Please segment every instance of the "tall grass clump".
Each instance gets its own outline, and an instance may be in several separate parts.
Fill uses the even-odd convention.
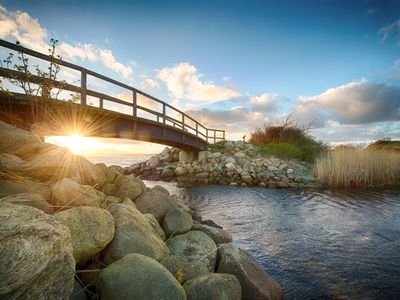
[[[316,141],[313,137],[308,134],[314,123],[310,123],[307,127],[300,126],[292,117],[290,114],[287,118],[282,121],[277,123],[267,124],[260,128],[256,128],[254,132],[251,134],[249,142],[258,146],[260,152],[265,155],[271,155],[285,159],[296,159],[310,162],[314,162],[315,158],[321,151],[325,151],[327,148],[323,143]]]
[[[395,186],[400,184],[400,153],[392,151],[382,150],[376,150],[343,148],[330,151],[320,155],[316,160],[315,167],[316,177],[325,184],[332,187],[360,187],[364,188],[368,187],[391,186]]]

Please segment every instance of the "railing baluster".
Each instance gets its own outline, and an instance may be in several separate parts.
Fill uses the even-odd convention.
[[[196,137],[198,137],[198,123],[196,120]]]
[[[216,130],[214,130],[214,145],[216,142]]]
[[[103,109],[103,98],[100,98],[99,101],[99,108],[102,109]]]
[[[81,105],[86,106],[87,94],[87,76],[86,69],[81,69]]]
[[[185,116],[182,112],[182,130],[185,130]]]
[[[132,97],[133,109],[133,116],[136,117],[137,117],[137,95],[136,91],[133,91]]]
[[[163,109],[163,123],[165,126],[166,122],[166,106],[164,102],[162,107]]]

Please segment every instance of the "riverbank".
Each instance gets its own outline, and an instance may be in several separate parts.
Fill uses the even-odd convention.
[[[247,186],[252,186],[284,188],[322,188],[321,184],[313,175],[312,165],[308,163],[295,160],[289,160],[285,161],[274,157],[267,157],[261,154],[254,145],[244,142],[226,141],[211,146],[205,151],[199,152],[199,160],[189,161],[183,161],[179,162],[179,150],[174,148],[170,149],[166,148],[159,154],[142,163],[136,163],[124,169],[125,174],[133,174],[141,179],[152,180],[175,181],[182,187],[188,187],[200,185],[215,184],[246,187]]]
[[[157,186],[149,188],[137,177],[123,174],[123,167],[96,165],[79,156],[71,154],[69,150],[45,143],[34,134],[8,125],[0,121],[0,212],[1,266],[0,298],[94,299],[100,297],[104,299],[188,299],[283,299],[281,288],[247,252],[233,246],[231,235],[211,220],[203,220],[197,212],[180,202],[164,188]]]

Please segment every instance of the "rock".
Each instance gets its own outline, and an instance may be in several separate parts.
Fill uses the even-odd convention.
[[[164,242],[166,238],[165,233],[158,222],[156,218],[151,214],[144,214],[144,215],[154,230],[160,238],[161,238]]]
[[[69,298],[69,300],[86,300],[86,294],[84,289],[80,283],[76,280],[74,282],[73,290]]]
[[[230,274],[226,274],[208,273],[199,276],[185,282],[184,286],[183,286],[187,294],[189,300],[201,300],[205,299],[210,300],[241,300],[241,287],[239,281],[235,276]]]
[[[200,275],[204,274],[209,273],[208,269],[202,264],[197,262],[193,263],[189,263],[183,256],[170,255],[161,261],[161,263],[177,280],[181,285],[188,280]]]
[[[230,244],[225,244],[218,249],[219,264],[217,270],[218,273],[226,273],[235,275],[238,279],[242,288],[242,299],[266,299],[271,300],[284,298],[280,285],[262,269],[262,267],[248,254],[243,250],[235,248],[231,242]]]
[[[23,130],[12,126],[0,120],[0,152],[4,152],[13,154],[22,157],[30,155],[36,153],[46,145],[43,142],[40,137],[28,131]]]
[[[322,184],[318,182],[310,182],[305,185],[308,188],[320,189],[322,188]]]
[[[117,190],[117,188],[114,184],[110,183],[106,183],[103,188],[103,193],[109,196],[111,196],[115,194]]]
[[[105,196],[105,201],[106,205],[108,205],[114,203],[121,203],[122,201],[122,199],[117,197],[111,196],[107,196],[106,198]],[[132,201],[129,199],[128,197],[129,201]]]
[[[106,165],[103,163],[96,163],[95,165],[100,168],[103,173],[106,174],[108,169]]]
[[[209,226],[216,228],[223,229],[223,227],[219,225],[212,220],[204,220],[200,222],[202,223],[201,224]]]
[[[169,299],[173,300],[186,299],[186,295],[181,285],[179,284],[168,270],[154,259],[138,254],[128,254],[121,259],[108,266],[99,273],[97,285],[102,300],[127,299],[137,300],[148,299]]]
[[[170,210],[165,216],[163,223],[163,227],[166,235],[167,237],[188,232],[192,227],[193,223],[191,215],[181,209],[177,208],[173,208],[175,209]]]
[[[146,167],[148,167],[152,169],[159,167],[161,163],[158,157],[154,156],[148,160],[146,164]]]
[[[186,259],[191,263],[198,262],[200,261],[210,272],[214,272],[216,260],[217,253],[217,249],[216,245],[213,240],[204,233],[199,231],[189,231],[188,233],[176,236],[167,241],[167,244],[170,249],[172,254],[184,257]]]
[[[226,231],[222,229],[209,226],[201,224],[196,224],[195,226],[194,224],[192,230],[198,230],[203,232],[209,236],[217,245],[220,244],[228,243],[232,242],[232,236]]]
[[[115,181],[114,184],[116,185],[117,189],[114,195],[120,198],[124,198],[126,197],[131,199],[134,200],[140,196],[143,192],[144,190],[144,186],[143,182],[139,179],[132,177],[134,176],[119,175]]]
[[[35,193],[39,194],[47,201],[51,201],[51,186],[45,184],[30,180],[24,180],[15,182],[2,179],[0,179],[0,197],[16,194],[23,193]]]
[[[181,166],[178,166],[175,170],[176,177],[177,176],[181,176],[186,175],[187,171],[187,169]]]
[[[120,166],[116,165],[112,165],[108,167],[108,170],[110,170],[114,171],[118,174],[123,174],[124,172],[124,168]]]
[[[18,171],[24,168],[25,164],[25,161],[18,157],[12,154],[6,153],[0,153],[0,169],[5,169],[11,171]]]
[[[234,163],[232,162],[228,162],[230,163],[225,164],[225,168],[227,168],[229,170],[234,170],[236,167]]]
[[[122,202],[120,203],[127,205],[129,205],[135,208],[136,210],[137,208],[134,202],[130,199],[126,197],[122,200]]]
[[[143,213],[150,213],[155,216],[158,221],[162,220],[169,210],[171,210],[178,206],[178,203],[174,197],[157,188],[153,188],[148,191],[144,192],[138,199],[136,199],[135,203],[139,211]]]
[[[40,210],[49,214],[53,213],[53,209],[49,203],[40,195],[35,193],[19,193],[21,194],[16,194],[5,197],[0,199],[0,203],[8,203],[18,205],[22,205],[34,207]]]
[[[279,188],[287,188],[288,186],[288,184],[284,182],[277,182],[276,186]]]
[[[33,207],[3,203],[0,207],[0,282],[0,299],[67,299],[72,292],[74,281],[75,263],[69,230],[53,216],[45,213]]]
[[[53,199],[52,204],[56,210],[62,210],[70,208],[76,206],[93,206],[98,207],[105,202],[105,195],[101,192],[88,185],[81,185],[70,179],[65,178],[59,181],[52,186],[52,191]]]
[[[77,264],[81,264],[105,248],[106,245],[113,239],[115,230],[114,227],[114,221],[112,215],[107,210],[95,207],[85,206],[80,207],[76,207],[60,212],[56,214],[57,218],[65,225],[69,228],[71,235],[73,246],[73,253]]]
[[[171,178],[175,177],[175,171],[172,169],[166,168],[162,171],[161,175],[161,179],[165,179],[163,180],[169,179],[173,179]]]
[[[165,188],[159,185],[157,185],[155,186],[151,189],[156,190],[167,195],[170,195],[169,191]]]
[[[168,256],[170,251],[159,236],[155,232],[153,228],[147,220],[145,216],[132,206],[121,204],[111,204],[108,208],[114,218],[115,228],[115,233],[114,238],[104,251],[102,255],[104,264],[110,264],[130,253],[137,253],[151,257],[159,261]]]
[[[76,178],[80,183],[89,185],[102,186],[105,181],[105,176],[101,169],[84,158],[77,155],[73,155],[67,148],[52,146],[43,149],[36,155],[27,160],[24,170],[24,174],[44,180],[59,180],[63,178]]]

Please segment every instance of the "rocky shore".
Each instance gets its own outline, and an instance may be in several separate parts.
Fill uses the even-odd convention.
[[[282,299],[282,289],[246,251],[236,248],[229,233],[210,220],[203,220],[197,212],[179,202],[176,197],[160,186],[147,188],[139,177],[123,173],[136,173],[117,166],[95,165],[83,158],[72,154],[66,149],[44,143],[34,134],[0,122],[0,299],[216,299]],[[228,156],[211,151],[204,162],[173,163],[177,155],[176,150],[166,150],[157,159],[153,158],[140,168],[142,178],[147,170],[156,170],[162,179],[189,178],[196,178],[196,182],[213,182],[221,177],[214,174],[228,174],[238,182],[252,184],[262,181],[256,176],[259,169],[268,169],[263,160],[248,166],[244,163],[239,171],[239,159],[246,159],[246,152],[237,152],[234,160],[227,161]],[[280,162],[270,172],[276,177],[289,179],[288,184],[296,180],[289,164],[285,166]],[[164,161],[170,165],[158,169]],[[207,165],[207,175],[200,175]],[[223,163],[225,167],[222,171],[217,168]],[[155,176],[153,171],[145,176]]]
[[[211,146],[205,151],[201,151],[198,156],[198,160],[186,161],[179,159],[179,149],[171,148],[173,149],[165,148],[161,153],[154,156],[145,162],[134,164],[124,170],[124,174],[133,174],[141,179],[152,180],[177,181],[179,187],[190,187],[195,185],[214,184],[237,186],[255,186],[275,188],[321,188],[320,182],[314,178],[312,168],[309,164],[297,161],[284,161],[280,159],[272,157],[266,157],[259,153],[254,145],[245,142],[225,141]]]

